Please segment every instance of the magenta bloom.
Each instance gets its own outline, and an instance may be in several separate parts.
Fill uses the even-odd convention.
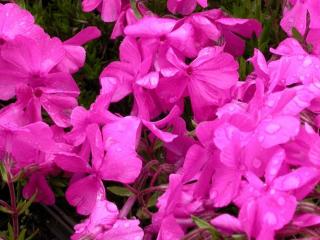
[[[238,79],[238,64],[231,55],[223,52],[223,48],[215,47],[213,48],[205,48],[200,51],[197,58],[188,65],[183,62],[175,53],[173,49],[169,49],[167,56],[168,61],[172,64],[171,67],[162,69],[161,72],[166,78],[161,79],[157,90],[159,95],[168,101],[174,102],[183,97],[186,90],[190,97],[196,120],[202,120],[207,119],[211,116],[207,109],[223,104],[229,97],[230,92],[229,91],[236,83]],[[203,111],[207,111],[205,115]]]
[[[66,171],[74,173],[79,176],[71,183],[66,193],[66,197],[70,204],[77,207],[78,213],[85,215],[90,214],[96,202],[105,199],[105,190],[101,180],[107,180],[118,181],[124,183],[129,183],[133,182],[140,172],[141,166],[141,161],[137,156],[135,150],[139,127],[139,121],[129,117],[121,120],[113,124],[112,129],[106,128],[103,136],[97,124],[90,124],[85,129],[91,150],[91,158],[90,165],[88,160],[85,156],[81,157],[74,154],[57,154],[55,158],[55,163],[61,168]],[[116,127],[120,125],[128,129],[126,140],[120,137]]]
[[[51,38],[43,33],[37,40],[21,36],[16,37],[14,41],[8,42],[2,46],[0,61],[0,72],[2,76],[0,83],[1,94],[0,99],[7,100],[15,96],[17,87],[23,87],[25,105],[32,111],[36,121],[41,120],[41,108],[44,108],[57,125],[64,127],[68,126],[71,109],[77,105],[76,97],[79,95],[79,90],[75,82],[69,73],[52,71],[54,67],[62,61],[65,56],[65,51],[60,40],[56,38]]]
[[[63,43],[63,45],[65,52],[65,56],[61,62],[56,66],[57,70],[57,71],[73,73],[77,72],[83,66],[85,62],[86,52],[82,45],[101,36],[101,34],[100,30],[96,27],[91,26],[84,29],[71,38],[67,40]]]
[[[32,36],[33,34],[39,27],[34,24],[34,19],[32,15],[27,11],[21,8],[16,4],[9,3],[7,4],[0,4],[0,47],[5,41],[13,40],[16,36],[21,35],[28,36]]]
[[[167,5],[168,8],[170,12],[175,13],[184,14],[182,15],[187,15],[191,13],[195,10],[197,4],[199,4],[201,7],[206,8],[208,5],[207,0],[168,0]]]
[[[117,20],[121,11],[121,7],[128,2],[125,0],[82,0],[82,5],[83,11],[88,12],[90,12],[97,8],[101,13],[102,20],[106,22],[113,22]]]

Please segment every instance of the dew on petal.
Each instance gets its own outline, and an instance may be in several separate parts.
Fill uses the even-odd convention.
[[[281,204],[281,206],[285,204],[285,199],[282,197],[280,197],[277,201],[280,206]]]
[[[267,125],[266,128],[266,132],[270,134],[273,134],[279,131],[281,127],[279,124],[273,123],[271,123]]]
[[[255,160],[254,158],[253,165],[255,168],[260,168],[262,164],[261,159],[260,161],[257,157]]]
[[[300,179],[294,176],[291,176],[286,179],[285,180],[283,184],[285,188],[294,188],[298,187],[300,183]]]
[[[308,57],[304,60],[303,65],[305,67],[306,67],[312,64],[312,59],[309,57]]]
[[[264,220],[267,224],[271,225],[275,225],[277,223],[277,219],[274,213],[269,211],[270,212],[267,212],[264,216]]]

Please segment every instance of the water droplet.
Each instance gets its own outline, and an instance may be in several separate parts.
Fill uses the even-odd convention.
[[[270,192],[271,195],[274,195],[276,191],[273,189],[271,189]]]
[[[282,197],[280,197],[277,201],[279,205],[283,206],[285,203],[285,199]]]
[[[304,101],[298,97],[297,96],[294,100],[295,103],[300,107],[305,108],[306,106],[306,105],[305,101]]]
[[[304,81],[305,77],[306,76],[301,75],[300,77],[299,75],[299,79],[302,81]]]
[[[119,223],[117,221],[113,226],[113,228],[118,228],[119,227]]]
[[[271,225],[275,225],[277,223],[277,219],[274,213],[272,212],[267,212],[264,217],[264,221],[268,224]]]
[[[290,176],[292,177],[288,177],[283,183],[283,186],[286,188],[295,188],[299,186],[300,182],[299,178],[298,178],[294,176]]]
[[[213,191],[211,192],[210,193],[210,197],[211,199],[215,199],[216,198],[218,193],[216,192],[218,191]]]
[[[170,98],[169,99],[170,104],[171,103],[175,103],[178,99],[177,97],[172,97]]]
[[[318,88],[320,88],[320,82],[318,81],[317,81],[313,83],[314,86]]]
[[[122,150],[122,148],[121,147],[117,147],[116,150],[116,151],[121,152]]]
[[[306,67],[312,64],[312,59],[309,57],[308,57],[304,60],[303,65],[305,67]]]
[[[257,158],[255,158],[253,162],[253,166],[256,168],[259,168],[262,164],[262,162]]]
[[[264,135],[260,135],[258,138],[259,141],[261,142],[265,139]]]
[[[129,223],[125,222],[124,225],[125,228],[128,228],[129,227]]]
[[[302,60],[304,57],[305,56],[299,55],[298,58],[300,60]]]
[[[273,134],[280,130],[281,126],[279,124],[273,123],[271,123],[267,125],[266,128],[266,132],[270,134]]]
[[[277,168],[272,168],[270,171],[271,176],[272,175],[275,175],[277,172]]]
[[[269,107],[273,107],[275,103],[275,100],[271,99],[269,99],[266,103],[267,106]]]
[[[232,139],[233,134],[234,130],[232,127],[227,127],[226,131],[227,129],[227,137],[230,139]]]

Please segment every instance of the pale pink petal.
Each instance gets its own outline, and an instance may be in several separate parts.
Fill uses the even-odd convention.
[[[102,1],[103,0],[82,0],[82,8],[84,12],[88,12],[92,11],[97,8]]]
[[[139,119],[134,117],[128,116],[129,117],[121,118],[114,122],[106,124],[103,128],[103,137],[105,142],[105,146],[108,147],[113,145],[111,144],[120,144],[124,146],[129,150],[133,150],[133,152],[138,144],[138,142],[140,135],[141,127]]]
[[[36,193],[36,201],[48,205],[53,205],[55,202],[55,197],[53,192],[47,182],[44,176],[40,173],[35,173],[33,174],[32,174],[27,183],[24,187],[22,192],[24,197],[25,198],[29,199],[30,198]]]
[[[72,206],[76,207],[78,213],[84,215],[89,215],[92,211],[97,201],[97,200],[101,200],[105,198],[105,191],[102,183],[95,175],[90,175],[86,177],[72,183],[68,188],[65,195],[67,200]]]
[[[27,10],[20,8],[20,6],[16,4],[11,3],[7,3],[7,4],[0,5],[0,39],[7,40],[12,40],[18,35],[24,35],[31,31],[34,26],[34,19],[32,15]]]
[[[145,127],[146,127],[157,137],[164,142],[169,143],[167,142],[171,142],[178,136],[172,133],[163,131],[156,127],[156,125],[151,122],[143,120],[142,121],[143,123]]]
[[[283,176],[281,176],[275,179],[273,183],[273,187],[278,190],[284,191],[288,191],[298,189],[303,187],[307,187],[310,184],[314,185],[313,184],[314,180],[319,180],[320,174],[320,173],[316,168],[308,167],[301,167]]]
[[[136,37],[158,37],[162,36],[171,32],[174,27],[176,20],[168,18],[161,18],[150,16],[145,16],[140,20],[136,23],[130,25],[126,27],[124,31],[126,35]]]
[[[157,239],[158,240],[179,240],[184,236],[184,232],[177,222],[173,216],[174,215],[171,215],[166,217],[163,219]]]
[[[54,158],[54,162],[63,170],[75,173],[86,173],[90,171],[91,169],[88,163],[83,159],[77,155],[75,154],[70,153],[66,153],[64,154],[56,154]]]
[[[63,42],[65,43],[63,44],[71,45],[80,46],[85,44],[101,36],[101,32],[97,27],[93,26],[89,26],[85,28],[72,37]]]
[[[103,0],[102,5],[101,15],[104,22],[112,22],[116,21],[120,13],[121,9],[121,0]]]
[[[143,230],[139,227],[139,221],[137,220],[127,220],[123,219],[125,220],[117,220],[110,230],[106,231],[103,235],[103,239],[122,240],[142,240],[144,235],[144,234]]]
[[[217,228],[220,229],[225,232],[230,233],[238,233],[242,232],[242,229],[240,221],[235,217],[231,215],[227,214],[222,214],[210,221],[211,224]]]
[[[292,224],[301,227],[306,227],[320,225],[320,216],[316,214],[310,213],[305,213],[294,217]]]
[[[139,174],[142,166],[142,162],[140,158],[139,158],[134,150],[128,148],[127,146],[119,144],[114,144],[107,149],[106,156],[99,170],[102,179],[106,180],[122,182],[123,183],[131,183],[135,181]]]

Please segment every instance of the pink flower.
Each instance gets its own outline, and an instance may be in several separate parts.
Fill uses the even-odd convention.
[[[75,232],[70,239],[74,240],[82,239],[86,237],[95,238],[103,233],[107,229],[111,228],[116,221],[118,216],[119,212],[116,205],[106,200],[100,200],[96,202],[96,203],[90,215],[86,220],[79,224],[74,227]]]
[[[257,20],[253,19],[243,19],[230,17],[225,13],[218,9],[213,9],[203,12],[195,13],[182,19],[180,22],[191,24],[193,28],[194,32],[194,38],[197,43],[196,47],[198,51],[202,48],[214,45],[221,45],[221,42],[225,44],[225,51],[235,56],[240,56],[244,53],[245,47],[245,40],[242,38],[248,39],[252,38],[254,35],[258,37],[262,30],[262,26]]]
[[[319,171],[314,168],[299,168],[285,175],[277,176],[281,170],[282,162],[279,158],[274,158],[269,162],[265,173],[266,185],[254,175],[250,173],[247,176],[248,183],[243,183],[242,190],[235,202],[241,207],[239,215],[239,219],[243,228],[249,237],[255,237],[258,239],[273,239],[275,230],[279,230],[286,224],[290,222],[294,214],[297,202],[293,194],[300,191],[305,187],[309,193],[314,185],[314,181],[319,181]]]
[[[235,85],[238,79],[238,64],[231,55],[226,53],[219,47],[213,48],[205,48],[200,51],[197,58],[188,65],[183,62],[175,53],[173,49],[168,49],[167,58],[172,65],[170,67],[162,69],[161,72],[166,78],[161,79],[159,86],[157,90],[159,95],[170,101],[175,101],[183,97],[185,91],[187,91],[191,101],[196,120],[203,120],[212,117],[212,110],[208,111],[208,110],[221,105],[228,99],[230,93],[230,89]],[[170,80],[170,84],[165,82]],[[207,111],[204,115],[203,110]]]
[[[16,37],[14,41],[8,42],[2,46],[0,62],[0,72],[2,76],[0,83],[1,92],[0,99],[7,100],[15,96],[15,90],[19,87],[24,87],[24,98],[25,104],[30,111],[33,111],[33,115],[36,116],[35,121],[41,120],[41,108],[44,108],[58,126],[65,127],[69,125],[69,116],[71,109],[77,105],[76,97],[79,95],[79,90],[75,82],[69,73],[61,72],[52,72],[52,70],[57,64],[61,62],[65,55],[65,51],[60,40],[56,38],[51,38],[44,33],[37,40],[21,36]]]
[[[201,7],[206,8],[208,5],[207,0],[184,0],[168,0],[167,5],[169,11],[175,14],[178,13],[185,15],[187,15],[191,13],[195,10],[197,4],[199,4]]]
[[[101,34],[100,30],[96,27],[91,26],[84,29],[71,38],[65,41],[64,41],[63,45],[65,52],[65,56],[61,62],[56,66],[57,71],[73,73],[77,72],[83,66],[85,62],[86,52],[84,48],[81,46],[83,45],[90,41],[100,37],[102,35]]]
[[[142,164],[135,151],[137,136],[139,129],[139,121],[129,117],[120,120],[122,125],[129,130],[126,134],[130,134],[130,138],[125,139],[119,138],[116,131],[112,131],[104,130],[104,137],[97,124],[91,124],[86,127],[87,138],[91,149],[91,165],[86,158],[67,153],[57,154],[55,158],[55,163],[63,170],[77,174],[80,178],[71,183],[66,193],[66,198],[70,204],[77,207],[78,213],[85,215],[90,214],[97,200],[104,200],[105,196],[105,192],[103,184],[101,180],[107,180],[118,181],[124,183],[130,183],[134,181],[139,174]]]
[[[301,1],[303,0],[297,0],[294,5],[291,9],[285,12],[283,19],[282,19],[280,24],[281,26],[287,33],[290,37],[292,34],[292,29],[295,28],[299,31],[301,35],[304,35],[307,28],[314,29],[320,29],[320,18],[318,13],[320,9],[320,5],[318,1],[312,0]],[[310,14],[310,24],[308,27],[307,24],[307,14]]]
[[[142,43],[146,53],[150,54],[151,56],[154,55],[156,63],[159,62],[157,65],[160,67],[166,63],[163,63],[165,57],[165,53],[169,47],[176,49],[187,57],[194,57],[197,55],[197,51],[195,47],[196,43],[195,42],[194,30],[191,24],[187,23],[178,24],[178,23],[175,19],[167,18],[162,18],[154,16],[144,16],[143,18],[135,23],[130,25],[126,27],[124,32],[127,36],[134,37],[138,37],[145,40]]]
[[[127,0],[83,0],[82,3],[82,7],[84,12],[90,12],[98,8],[99,11],[101,11],[101,16],[103,21],[108,22],[113,22],[117,20],[121,11],[122,6],[128,2]]]
[[[0,4],[0,46],[7,41],[13,40],[16,36],[21,35],[28,36],[32,36],[33,33],[38,27],[35,25],[33,16],[27,11],[21,8],[16,4],[9,3],[7,4]]]
[[[35,201],[43,203],[47,205],[53,205],[55,202],[55,198],[54,193],[51,189],[46,180],[44,175],[40,173],[35,173],[33,174],[32,174],[27,183],[24,187],[23,190],[23,197],[27,199],[31,198],[35,193],[36,195]]]

